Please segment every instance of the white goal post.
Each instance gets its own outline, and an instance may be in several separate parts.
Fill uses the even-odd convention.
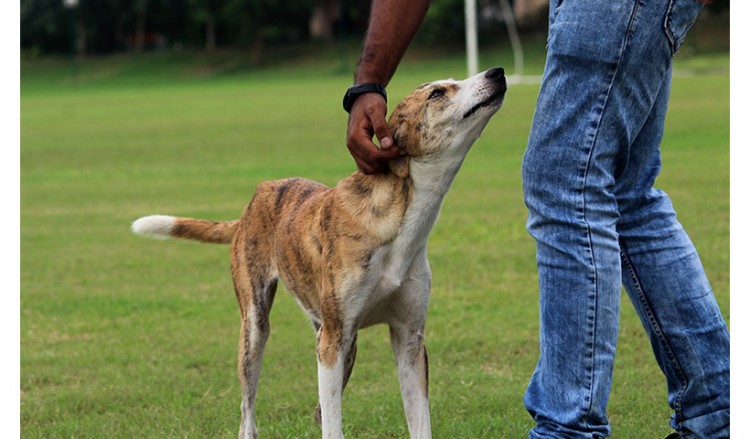
[[[499,0],[501,14],[506,27],[513,52],[514,62],[514,73],[507,78],[511,82],[520,82],[523,76],[524,58],[523,49],[519,35],[515,18],[509,0]],[[468,77],[478,73],[479,68],[478,55],[478,41],[476,0],[465,0],[465,28],[467,67]]]

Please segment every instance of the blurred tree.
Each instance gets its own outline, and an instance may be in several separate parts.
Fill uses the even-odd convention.
[[[265,44],[304,41],[312,36],[327,40],[351,37],[359,39],[363,36],[369,14],[370,0],[289,0],[282,2],[275,0],[80,0],[75,15],[64,9],[62,0],[20,0],[21,47],[27,52],[44,53],[70,53],[74,46],[81,55],[88,53],[108,53],[130,49],[139,52],[151,47],[174,45],[200,46],[211,52],[221,45],[246,47],[251,49],[255,61],[260,62]],[[440,42],[462,44],[464,36],[463,8],[464,0],[434,0],[417,40],[429,43]],[[729,13],[729,0],[714,0],[705,8],[712,13]],[[486,23],[481,32],[502,33],[502,23],[496,21]],[[479,10],[484,13],[497,6],[497,0],[477,0]],[[70,37],[75,33],[77,37],[73,45]],[[547,21],[542,17],[540,27]]]
[[[225,0],[225,5],[222,11],[222,18],[226,23],[232,40],[237,44],[250,46],[253,61],[258,64],[261,60],[264,45],[268,42],[286,42],[303,40],[308,37],[308,21],[314,5],[312,0],[298,0],[286,2],[278,2],[274,0]]]
[[[222,8],[224,2],[220,0],[188,0],[187,5],[189,9],[191,19],[205,29],[205,50],[208,52],[214,52],[217,46],[217,20],[220,16]]]
[[[133,0],[133,6],[136,16],[136,22],[133,47],[135,52],[138,53],[142,52],[145,46],[146,36],[146,19],[149,0]]]
[[[426,18],[417,38],[422,41],[429,43],[456,41],[463,44],[464,32],[464,0],[432,0]]]
[[[728,0],[714,0],[709,3],[708,7],[711,11],[716,13],[721,12],[725,10],[729,11],[730,9],[730,1]]]
[[[311,15],[309,29],[311,38],[327,41],[333,41],[335,34],[335,27],[336,21],[340,19],[340,14],[343,3],[339,0],[318,0]]]
[[[117,23],[118,18],[122,16],[120,12],[121,6],[120,2],[116,0],[97,1],[85,0],[79,0],[77,16],[77,28],[79,55],[82,56],[89,52],[108,52],[113,50],[113,48],[118,47]],[[124,47],[124,36],[123,36],[119,47]]]
[[[22,0],[20,6],[20,39],[22,47],[38,52],[49,52],[64,53],[69,51],[70,45],[66,30],[66,13],[61,0]]]

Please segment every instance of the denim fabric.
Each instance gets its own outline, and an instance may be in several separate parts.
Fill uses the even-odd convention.
[[[675,411],[670,424],[685,438],[721,438],[729,436],[729,334],[695,249],[679,222],[667,194],[652,187],[660,170],[660,146],[669,96],[672,59],[702,6],[694,0],[551,0],[547,63],[523,165],[524,198],[529,210],[528,231],[536,239],[540,294],[540,358],[525,395],[525,405],[537,423],[529,438],[604,438],[612,433],[606,414],[611,384],[618,329],[621,285],[625,286],[649,336],[657,362],[667,378],[669,406]]]

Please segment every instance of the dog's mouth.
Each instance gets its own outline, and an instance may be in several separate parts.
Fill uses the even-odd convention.
[[[491,95],[484,100],[474,106],[467,112],[463,115],[463,119],[467,119],[473,115],[481,109],[489,107],[496,107],[495,109],[499,108],[505,93],[506,89],[505,87],[498,87]]]

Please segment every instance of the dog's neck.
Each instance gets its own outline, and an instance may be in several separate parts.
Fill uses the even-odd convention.
[[[465,157],[457,157],[422,160],[418,158],[410,158],[408,177],[402,178],[391,172],[369,175],[357,171],[338,183],[336,187],[336,196],[344,209],[357,222],[361,225],[359,232],[367,233],[375,246],[389,245],[383,276],[383,288],[390,289],[402,283],[417,254],[424,251],[431,230],[437,219],[443,201]]]
[[[414,194],[404,215],[401,233],[397,236],[394,246],[398,247],[397,254],[400,252],[410,258],[424,247],[430,232],[438,217],[442,203],[463,161],[464,157],[423,161],[412,157],[410,165],[410,178],[414,187]]]
[[[358,171],[338,183],[337,192],[345,210],[362,224],[364,230],[372,230],[374,237],[381,245],[395,240],[408,253],[412,253],[423,247],[436,220],[443,200],[463,161],[463,157],[441,158],[437,160],[433,157],[428,160],[411,158],[408,177],[400,177],[391,172],[366,175]]]
[[[369,175],[357,171],[345,179],[340,181],[336,188],[342,207],[358,222],[362,225],[362,230],[370,233],[375,244],[381,245],[393,240],[398,233],[408,207],[411,203],[414,189],[412,180],[408,177],[404,178],[397,176],[392,172],[388,172]]]

